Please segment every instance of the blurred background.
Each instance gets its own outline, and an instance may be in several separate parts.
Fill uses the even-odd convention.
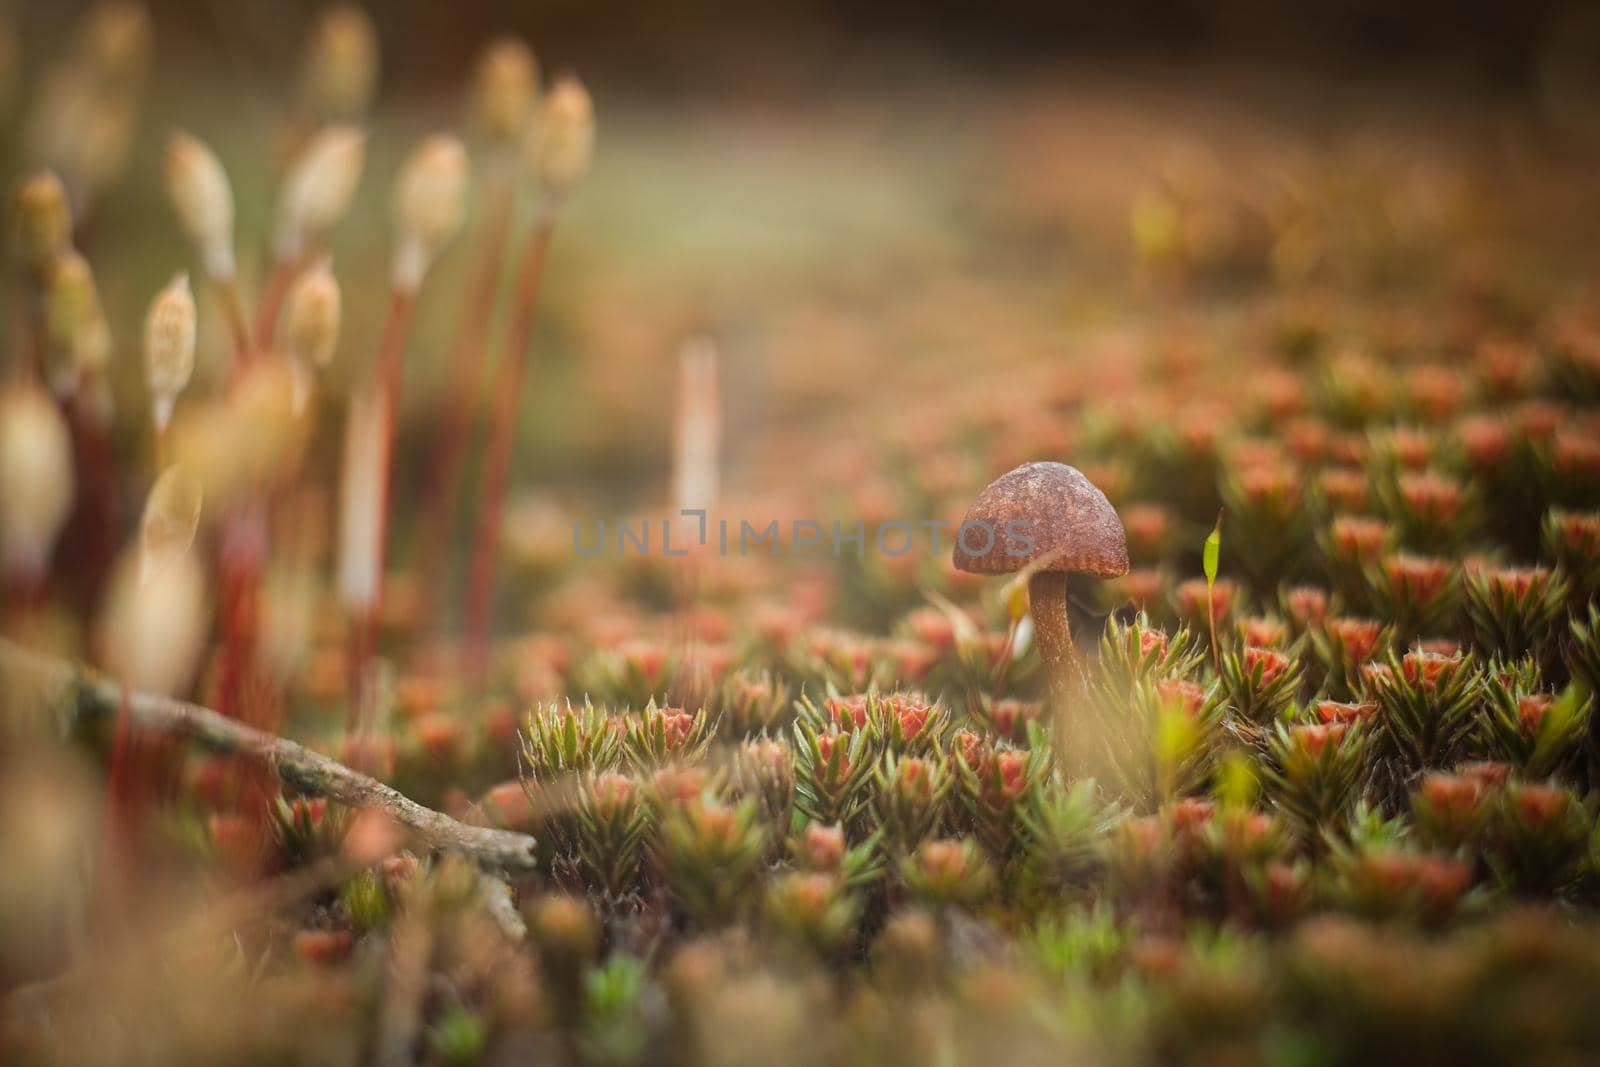
[[[725,0],[586,3],[562,0],[534,5],[481,0],[444,4],[416,0],[373,4],[390,67],[415,88],[449,77],[471,57],[476,41],[491,33],[516,32],[615,84],[664,93],[703,91],[734,83],[757,92],[782,84],[835,84],[840,75],[873,77],[900,54],[975,73],[1053,66],[1063,60],[1252,63],[1337,76],[1450,74],[1485,85],[1523,91],[1555,72],[1550,65],[1595,60],[1596,20],[1592,5],[1566,0],[1540,0],[1522,4],[1429,0],[1401,5],[1365,0],[1287,6],[1260,0],[1145,0],[1115,5],[1014,0],[990,4],[884,2],[865,6],[841,0],[799,0],[751,5]],[[270,72],[292,53],[302,26],[319,4],[159,0],[149,6],[164,30],[197,51],[195,58]],[[83,3],[13,4],[27,25],[58,29]]]
[[[830,396],[841,382],[868,380],[876,359],[975,359],[991,366],[1084,340],[1083,326],[1142,329],[1171,323],[1165,289],[1140,283],[1140,226],[1152,242],[1170,204],[1196,204],[1187,253],[1221,269],[1197,271],[1235,297],[1290,273],[1291,289],[1362,271],[1387,287],[1427,285],[1441,276],[1416,264],[1360,263],[1348,246],[1387,226],[1417,255],[1466,212],[1502,236],[1537,234],[1540,269],[1580,273],[1595,245],[1598,198],[1587,181],[1600,140],[1600,12],[1586,4],[1389,4],[1359,0],[1290,8],[1268,3],[992,4],[717,3],[466,3],[372,4],[382,50],[371,160],[354,213],[332,244],[342,273],[384,269],[386,189],[401,156],[421,133],[463,125],[467,79],[482,41],[499,32],[525,36],[548,73],[580,72],[602,115],[595,179],[571,209],[542,343],[558,385],[569,372],[635,403],[642,442],[664,425],[651,411],[683,334],[710,330],[729,346],[730,442],[737,452],[741,425],[764,425],[785,396],[818,419],[808,381]],[[185,127],[218,147],[237,190],[243,271],[258,272],[293,109],[295,80],[317,3],[151,3],[157,57],[122,180],[104,189],[96,254],[124,265],[101,283],[113,321],[134,322],[151,294],[183,263],[184,244],[152,187],[166,134]],[[14,3],[7,171],[37,160],[22,122],[84,3]],[[572,451],[561,443],[597,433],[563,403],[524,423],[533,471],[549,477],[594,458],[612,465],[628,441]],[[1331,185],[1362,221],[1321,219],[1323,233],[1272,233],[1273,215],[1314,185]],[[342,368],[361,368],[382,311],[382,292],[351,284]],[[424,383],[442,370],[430,357],[450,316],[422,314],[416,367]],[[1469,241],[1450,250],[1452,270],[1481,254]],[[581,341],[586,371],[563,359]],[[448,277],[429,287],[435,296],[458,288]]]
[[[531,495],[532,537],[556,536],[539,494],[563,492],[562,507],[590,518],[666,503],[677,352],[687,337],[707,335],[722,353],[724,490],[736,502],[828,516],[839,496],[871,494],[862,437],[905,436],[899,424],[961,420],[960,406],[1001,405],[1083,365],[1108,368],[1187,344],[1214,356],[1320,316],[1327,291],[1355,294],[1334,328],[1404,337],[1437,330],[1440,293],[1488,291],[1505,322],[1592,296],[1600,220],[1600,11],[1587,4],[1387,4],[1357,0],[1290,9],[1269,3],[991,4],[720,3],[463,3],[371,4],[381,55],[375,94],[359,120],[373,134],[359,195],[329,244],[345,293],[345,324],[325,395],[327,422],[338,423],[351,385],[369,373],[387,300],[389,189],[404,156],[428,132],[469,131],[469,77],[482,43],[499,33],[523,36],[548,77],[573,71],[593,93],[599,122],[594,171],[562,220],[517,429],[516,485]],[[151,3],[155,61],[129,113],[54,144],[40,117],[53,73],[69,62],[81,3],[13,3],[4,160],[8,174],[90,145],[108,159],[107,176],[80,207],[88,249],[115,337],[111,386],[122,411],[142,403],[137,330],[150,297],[192,258],[160,190],[162,146],[180,128],[215,146],[235,188],[241,278],[247,297],[262,286],[279,179],[304,128],[302,65],[323,6],[305,2]],[[463,239],[445,253],[425,286],[408,355],[400,477],[425,468],[459,297],[472,261]],[[215,384],[227,364],[219,315],[202,302],[198,382]],[[981,483],[992,464],[1025,457],[956,455],[952,484]],[[122,445],[137,454],[151,445],[129,418]],[[338,449],[314,450],[331,485]],[[1424,343],[1436,355],[1453,344],[1447,327]]]

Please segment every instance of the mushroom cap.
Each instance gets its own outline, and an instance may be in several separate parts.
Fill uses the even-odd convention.
[[[1012,573],[1039,562],[1044,570],[1081,573],[1103,578],[1124,576],[1129,568],[1126,538],[1120,518],[1104,494],[1077,469],[1057,462],[1033,462],[1019,466],[989,483],[969,509],[957,534],[952,563],[958,570],[982,574]],[[967,527],[980,522],[994,535],[989,545],[982,526]]]

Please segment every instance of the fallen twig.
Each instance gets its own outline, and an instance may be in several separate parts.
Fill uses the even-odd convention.
[[[535,866],[536,840],[530,836],[506,830],[468,825],[416,803],[394,789],[295,742],[244,725],[198,705],[145,693],[129,693],[126,706],[131,724],[139,728],[189,739],[215,751],[261,759],[283,782],[306,794],[323,797],[351,807],[378,809],[415,834],[427,847],[468,856],[487,869],[509,872],[527,871]],[[8,641],[0,640],[0,673],[13,685],[29,679],[46,691],[48,700],[71,716],[106,716],[114,714],[121,700],[121,687],[115,680],[99,676],[85,668],[28,651]]]

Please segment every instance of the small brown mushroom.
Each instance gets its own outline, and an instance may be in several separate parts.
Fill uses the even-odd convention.
[[[996,575],[1028,570],[1029,603],[1040,653],[1049,675],[1052,691],[1058,699],[1071,691],[1082,671],[1071,635],[1066,603],[1067,575],[1077,572],[1103,578],[1125,575],[1129,567],[1126,538],[1121,521],[1104,494],[1077,469],[1057,462],[1032,462],[1016,468],[987,485],[970,508],[958,532],[953,557],[954,567],[965,572]]]

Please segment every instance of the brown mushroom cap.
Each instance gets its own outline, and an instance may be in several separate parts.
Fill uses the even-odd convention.
[[[1018,467],[993,481],[980,494],[963,519],[963,527],[980,522],[993,532],[993,545],[988,545],[982,526],[958,531],[952,560],[957,569],[971,573],[992,574],[1012,573],[1041,560],[1044,570],[1081,573],[1104,578],[1125,575],[1129,568],[1126,538],[1121,521],[1104,494],[1077,469],[1057,462],[1033,462]]]

